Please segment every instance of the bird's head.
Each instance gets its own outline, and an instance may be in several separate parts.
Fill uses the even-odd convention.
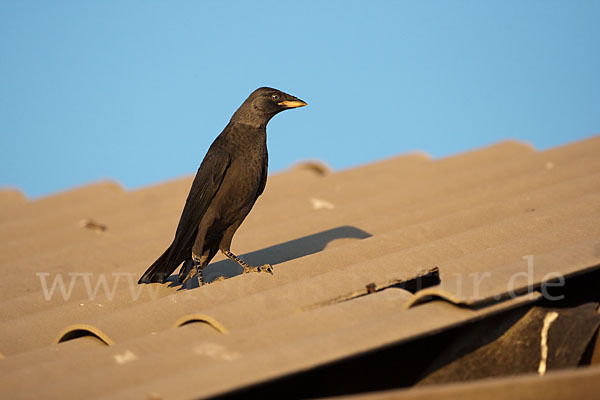
[[[271,118],[280,112],[288,109],[302,107],[308,104],[298,98],[279,90],[267,87],[261,87],[253,92],[240,107],[233,116],[232,120],[253,125],[266,125]]]

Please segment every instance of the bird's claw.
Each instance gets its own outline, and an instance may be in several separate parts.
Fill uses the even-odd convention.
[[[185,284],[188,281],[193,278],[194,278],[199,275],[199,271],[197,267],[194,265],[190,270],[184,277],[181,283]]]
[[[265,264],[259,267],[259,269],[260,272],[266,272],[271,274],[272,276],[273,274],[273,269],[271,265],[269,264]]]
[[[259,267],[251,266],[244,266],[244,270],[243,272],[244,274],[252,272],[267,272],[271,274],[273,274],[273,269],[271,265],[269,264],[265,264]]]

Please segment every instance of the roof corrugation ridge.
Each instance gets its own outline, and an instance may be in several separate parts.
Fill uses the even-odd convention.
[[[154,348],[169,345],[169,341],[176,335],[182,335],[181,340],[189,337],[199,339],[209,339],[220,334],[207,324],[199,323],[190,323],[176,329],[160,332],[109,346],[89,336],[83,336],[54,345],[36,348],[26,352],[11,355],[5,363],[0,363],[0,377],[19,370],[29,368],[33,365],[49,364],[67,362],[75,369],[79,366],[75,363],[83,358],[91,359],[95,362],[106,363],[115,363],[114,355],[123,354],[126,349],[141,354]]]
[[[479,163],[493,163],[505,159],[507,154],[520,155],[530,154],[536,151],[530,144],[514,140],[507,140],[491,144],[478,148],[438,159],[433,159],[425,153],[418,153],[411,155],[417,160],[434,162],[440,164],[448,164],[447,168],[456,168],[460,169],[465,168],[466,164]],[[394,159],[388,160],[385,159],[380,161],[342,170],[337,173],[340,176],[351,176],[354,178],[367,178],[371,177],[373,173],[392,173],[399,172],[404,173],[406,166],[402,165],[400,169],[389,162]]]
[[[132,206],[137,203],[147,207],[155,206],[156,210],[160,210],[160,205],[164,200],[144,191],[128,193],[113,193],[113,195],[90,199],[90,201],[78,201],[74,202],[66,201],[52,209],[41,208],[30,212],[23,216],[7,222],[0,224],[0,238],[6,240],[14,240],[24,238],[30,238],[34,239],[38,236],[61,231],[69,228],[76,227],[78,232],[82,232],[81,221],[87,219],[94,219],[103,224],[103,215],[102,211],[106,209],[108,215],[124,206]],[[173,194],[177,194],[172,188],[174,184],[165,184]],[[55,199],[55,203],[59,203],[59,199]]]
[[[6,218],[6,215],[10,215],[9,211],[11,211],[15,208],[25,204],[28,202],[27,198],[24,193],[20,190],[15,188],[6,187],[4,188],[0,188],[0,219]]]
[[[391,195],[400,188],[432,178],[439,178],[440,174],[454,175],[469,171],[469,161],[474,162],[485,160],[481,164],[484,168],[493,165],[510,164],[513,159],[523,158],[534,154],[531,148],[524,146],[513,146],[506,143],[500,143],[492,146],[476,150],[456,158],[450,157],[442,160],[425,162],[422,160],[420,164],[412,164],[408,167],[402,168],[390,168],[384,163],[355,170],[342,171],[314,182],[312,186],[296,192],[297,196],[287,196],[284,201],[280,201],[275,204],[267,203],[271,194],[266,192],[258,201],[254,211],[247,218],[266,220],[267,216],[262,215],[261,207],[268,207],[269,217],[278,219],[285,218],[290,219],[289,208],[297,208],[303,212],[311,212],[318,207],[319,200],[323,200],[335,208],[340,204],[362,201],[371,197],[387,193]],[[294,182],[289,182],[288,187],[293,191]]]
[[[596,248],[600,238],[600,233],[597,227],[598,216],[595,220],[583,219],[573,224],[566,224],[565,228],[587,229],[576,241],[572,236],[561,241],[544,232],[546,243],[532,243],[533,237],[526,237],[521,242],[517,241],[513,245],[525,247],[521,244],[527,240],[529,246],[525,255],[514,252],[506,259],[500,252],[507,246],[501,246],[490,251],[484,258],[466,257],[460,260],[451,260],[440,267],[446,270],[445,284],[425,289],[416,294],[412,302],[405,305],[409,307],[427,300],[429,296],[441,296],[457,304],[472,306],[484,306],[495,301],[508,298],[515,293],[521,293],[540,287],[542,282],[555,282],[559,275],[564,279],[600,268],[600,256]],[[478,285],[464,285],[465,280],[478,278]],[[481,273],[480,267],[483,260],[486,264],[485,275]],[[523,277],[527,275],[525,280],[510,280],[518,277]],[[560,228],[553,231],[560,233]],[[491,261],[488,267],[487,261]]]
[[[486,148],[494,150],[487,153],[488,154],[479,153],[481,157],[474,161],[485,162],[490,159],[499,158],[504,158],[506,153],[535,152],[535,148],[531,143],[515,139],[506,139],[490,145],[479,147],[480,150]],[[470,164],[473,161],[469,154],[474,151],[478,150],[477,148],[440,158],[439,161],[447,160],[451,158],[460,159],[464,157],[470,157],[465,161]]]
[[[427,156],[420,154],[408,154],[406,155],[398,156],[385,160],[366,165],[359,168],[355,168],[328,173],[322,176],[312,175],[314,179],[307,179],[306,176],[310,176],[309,173],[295,170],[291,170],[283,174],[277,174],[269,176],[266,189],[260,199],[263,202],[287,201],[291,198],[303,195],[307,192],[317,191],[320,189],[334,187],[342,182],[356,182],[365,179],[365,176],[376,176],[384,178],[388,177],[392,175],[399,176],[410,176],[411,173],[418,170],[431,161]],[[298,180],[297,178],[305,178]]]
[[[62,212],[61,207],[66,203],[74,204],[81,203],[91,203],[99,201],[103,201],[116,195],[123,193],[123,189],[121,185],[115,181],[109,180],[103,180],[64,191],[57,194],[46,196],[26,203],[9,214],[4,215],[0,223],[3,225],[15,220],[27,219],[33,213],[47,213],[54,214]]]

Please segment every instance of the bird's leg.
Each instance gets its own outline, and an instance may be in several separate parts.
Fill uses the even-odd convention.
[[[179,278],[179,282],[185,285],[185,283],[197,276],[199,285],[201,286],[204,284],[203,277],[202,258],[198,256],[192,252],[191,266],[190,264],[189,266],[190,260],[186,261],[183,267],[182,266],[183,270]]]
[[[194,267],[198,280],[199,286],[201,286],[204,284],[203,275],[203,266],[202,268],[203,261],[202,257],[197,256],[193,251],[192,254],[192,259],[194,263]]]
[[[265,264],[259,267],[249,265],[234,254],[228,250],[220,250],[224,255],[230,259],[238,263],[244,269],[243,273],[256,272],[268,272],[273,274],[273,267],[269,264]]]

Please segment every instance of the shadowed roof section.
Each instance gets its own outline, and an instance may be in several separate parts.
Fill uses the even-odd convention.
[[[474,398],[486,392],[494,399],[502,385],[510,385],[514,397],[532,390],[549,393],[547,388],[591,382],[598,388],[597,309],[600,293],[594,285],[600,278],[600,135],[540,152],[519,141],[508,141],[437,160],[420,153],[408,154],[337,172],[314,160],[269,177],[266,190],[233,239],[232,248],[249,264],[273,264],[275,274],[242,274],[240,265],[219,255],[205,270],[206,285],[185,290],[171,279],[167,284],[136,285],[137,279],[170,242],[192,179],[187,177],[129,192],[113,182],[100,182],[30,202],[15,189],[0,191],[0,373],[0,398],[199,398],[215,396],[238,398],[264,392],[284,398],[319,397],[344,394],[370,398],[453,398],[452,394]],[[519,377],[496,376],[488,381],[470,380],[466,372],[465,382],[447,382],[454,371],[471,371],[460,363],[497,348],[510,355],[511,338],[525,333],[531,345],[518,354],[540,355],[538,339],[545,328],[549,354],[542,386],[534,379],[538,360],[524,366]],[[477,336],[482,343],[470,356],[446,350],[451,345],[467,347],[460,339]],[[588,324],[571,339],[567,317],[580,322],[583,310]],[[419,384],[418,372],[427,372],[429,386],[408,392],[401,388]],[[556,362],[555,345],[571,355]],[[549,303],[548,295],[567,297],[559,303]],[[554,329],[545,315],[556,311]],[[360,392],[386,389],[394,391],[368,395]],[[301,392],[298,381],[314,388]],[[513,315],[536,315],[522,321]],[[562,340],[553,339],[559,328]],[[584,393],[583,385],[571,393]]]

